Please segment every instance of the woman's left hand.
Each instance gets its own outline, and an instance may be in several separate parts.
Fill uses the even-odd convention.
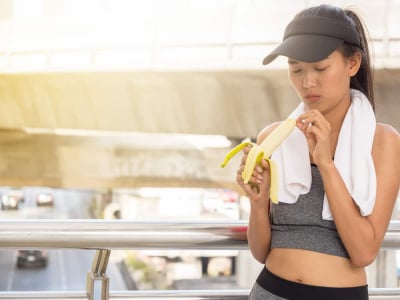
[[[310,154],[315,164],[318,165],[322,164],[326,162],[331,162],[333,156],[331,150],[331,143],[330,139],[331,135],[331,128],[330,124],[321,113],[321,112],[315,109],[306,112],[299,116],[296,121],[296,125],[304,134],[306,138]]]

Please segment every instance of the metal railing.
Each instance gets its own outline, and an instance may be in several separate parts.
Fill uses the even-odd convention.
[[[0,292],[0,299],[56,299],[60,300],[73,299],[94,299],[94,284],[99,281],[101,285],[101,291],[99,296],[100,300],[115,299],[185,299],[190,300],[223,299],[246,300],[250,290],[245,289],[215,290],[167,290],[135,291],[109,291],[109,279],[106,274],[107,264],[112,249],[248,249],[247,242],[243,237],[248,223],[244,221],[230,222],[225,221],[215,222],[170,222],[142,221],[138,222],[114,220],[0,220],[0,248],[20,249],[25,248],[54,248],[93,249],[97,250],[93,262],[91,270],[87,273],[87,286],[86,291],[78,292],[54,292],[50,291],[36,292]],[[389,249],[400,249],[400,222],[392,221],[383,241],[382,248]],[[369,288],[370,300],[389,300],[400,299],[400,289]]]

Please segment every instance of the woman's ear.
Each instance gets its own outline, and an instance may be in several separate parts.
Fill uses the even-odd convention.
[[[356,52],[354,55],[349,58],[348,59],[349,64],[348,67],[348,74],[351,78],[352,77],[356,75],[361,65],[362,57],[361,53],[360,52]]]

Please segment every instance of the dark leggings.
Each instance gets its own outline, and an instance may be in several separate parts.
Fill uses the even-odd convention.
[[[273,274],[264,267],[257,279],[255,284],[252,289],[248,300],[368,300],[368,285],[342,288],[331,287],[327,287],[307,285],[283,279]]]

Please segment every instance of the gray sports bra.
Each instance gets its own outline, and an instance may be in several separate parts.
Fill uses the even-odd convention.
[[[279,204],[271,204],[271,227],[272,231],[271,238],[271,248],[292,248],[309,250],[332,255],[344,257],[349,257],[349,256],[339,236],[333,221],[325,220],[322,219],[322,212],[324,193],[324,189],[322,179],[318,169],[315,165],[312,165],[312,184],[309,193],[300,196],[294,205],[280,202]]]

